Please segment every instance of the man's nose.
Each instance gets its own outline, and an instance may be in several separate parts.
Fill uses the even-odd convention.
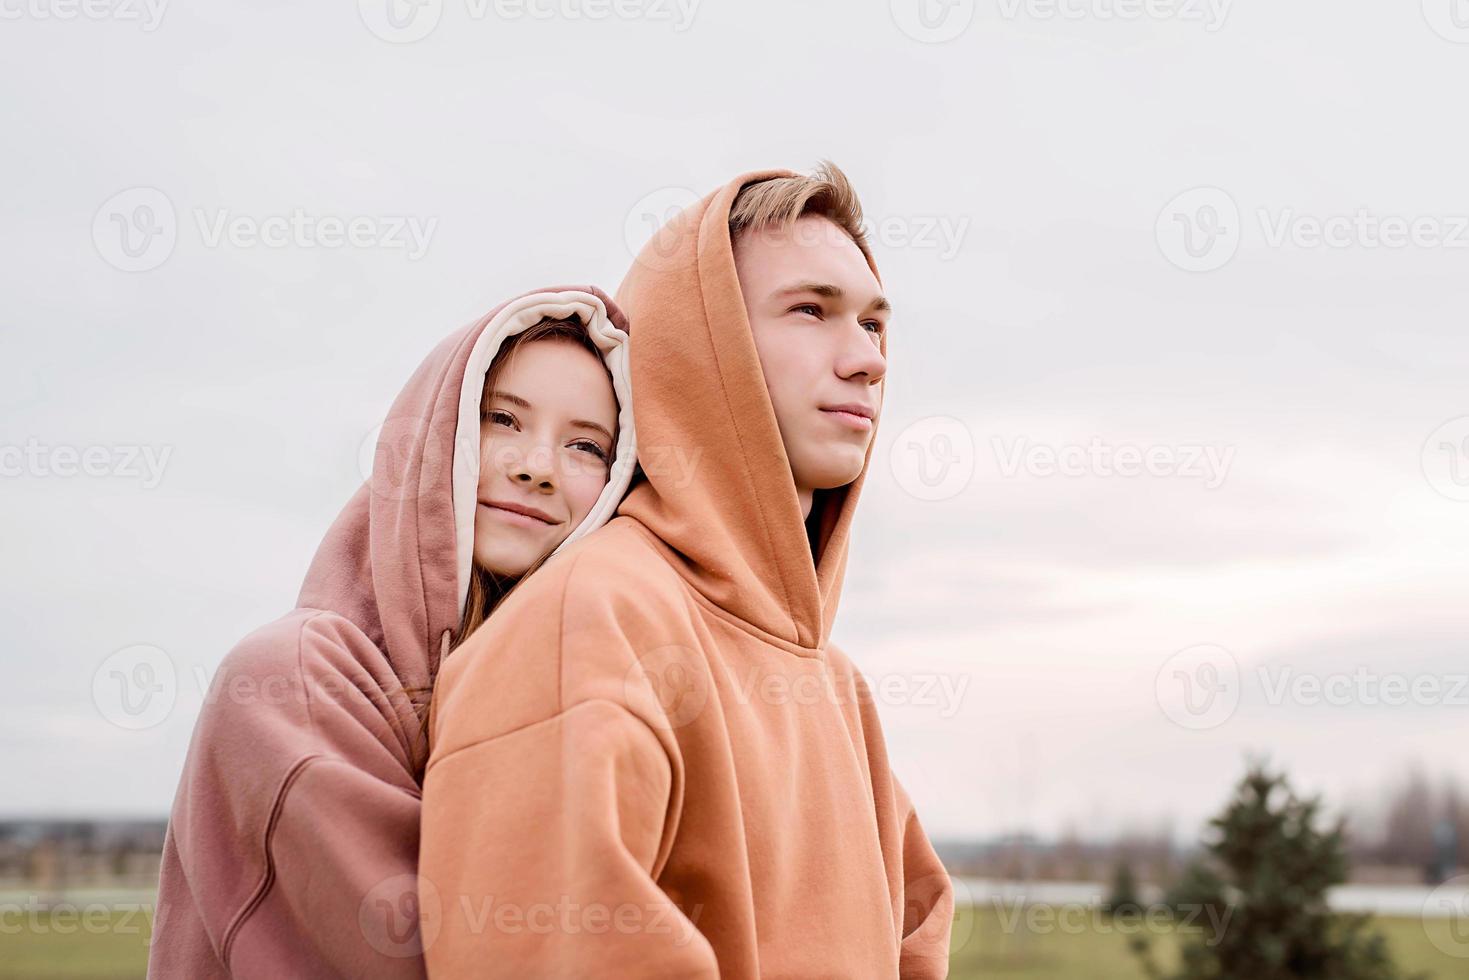
[[[865,375],[868,384],[875,384],[885,377],[886,361],[878,345],[879,337],[858,323],[844,337],[844,347],[839,361],[838,372],[844,379]]]

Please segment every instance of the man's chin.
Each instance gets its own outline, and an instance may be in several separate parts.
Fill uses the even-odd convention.
[[[860,476],[865,459],[865,446],[862,452],[847,451],[833,454],[819,465],[810,467],[810,475],[804,480],[797,480],[797,486],[804,485],[816,490],[829,490],[848,485]]]

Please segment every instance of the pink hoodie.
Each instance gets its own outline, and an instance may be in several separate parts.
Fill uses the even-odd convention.
[[[519,296],[450,336],[429,355],[399,395],[381,432],[372,478],[355,494],[327,533],[307,574],[295,611],[247,636],[220,664],[195,730],[166,835],[149,971],[152,978],[422,977],[424,969],[418,926],[416,878],[422,778],[428,752],[424,717],[441,658],[461,620],[470,568],[479,459],[479,407],[485,372],[504,340],[545,316],[580,314],[603,353],[620,403],[618,442],[609,483],[586,520],[568,537],[562,548],[608,521],[631,480],[635,462],[625,316],[595,287],[554,287]]]

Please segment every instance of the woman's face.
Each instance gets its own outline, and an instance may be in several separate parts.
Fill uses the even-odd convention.
[[[606,485],[617,432],[617,403],[606,368],[596,355],[572,341],[559,337],[525,343],[508,356],[488,397],[488,410],[481,423],[481,461],[475,524],[474,559],[479,565],[500,576],[519,577],[542,556],[555,549],[585,518]]]

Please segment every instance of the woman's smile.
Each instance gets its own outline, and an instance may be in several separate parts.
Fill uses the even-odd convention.
[[[539,509],[506,501],[480,502],[481,507],[490,515],[512,525],[529,528],[545,528],[559,525],[561,523]]]

